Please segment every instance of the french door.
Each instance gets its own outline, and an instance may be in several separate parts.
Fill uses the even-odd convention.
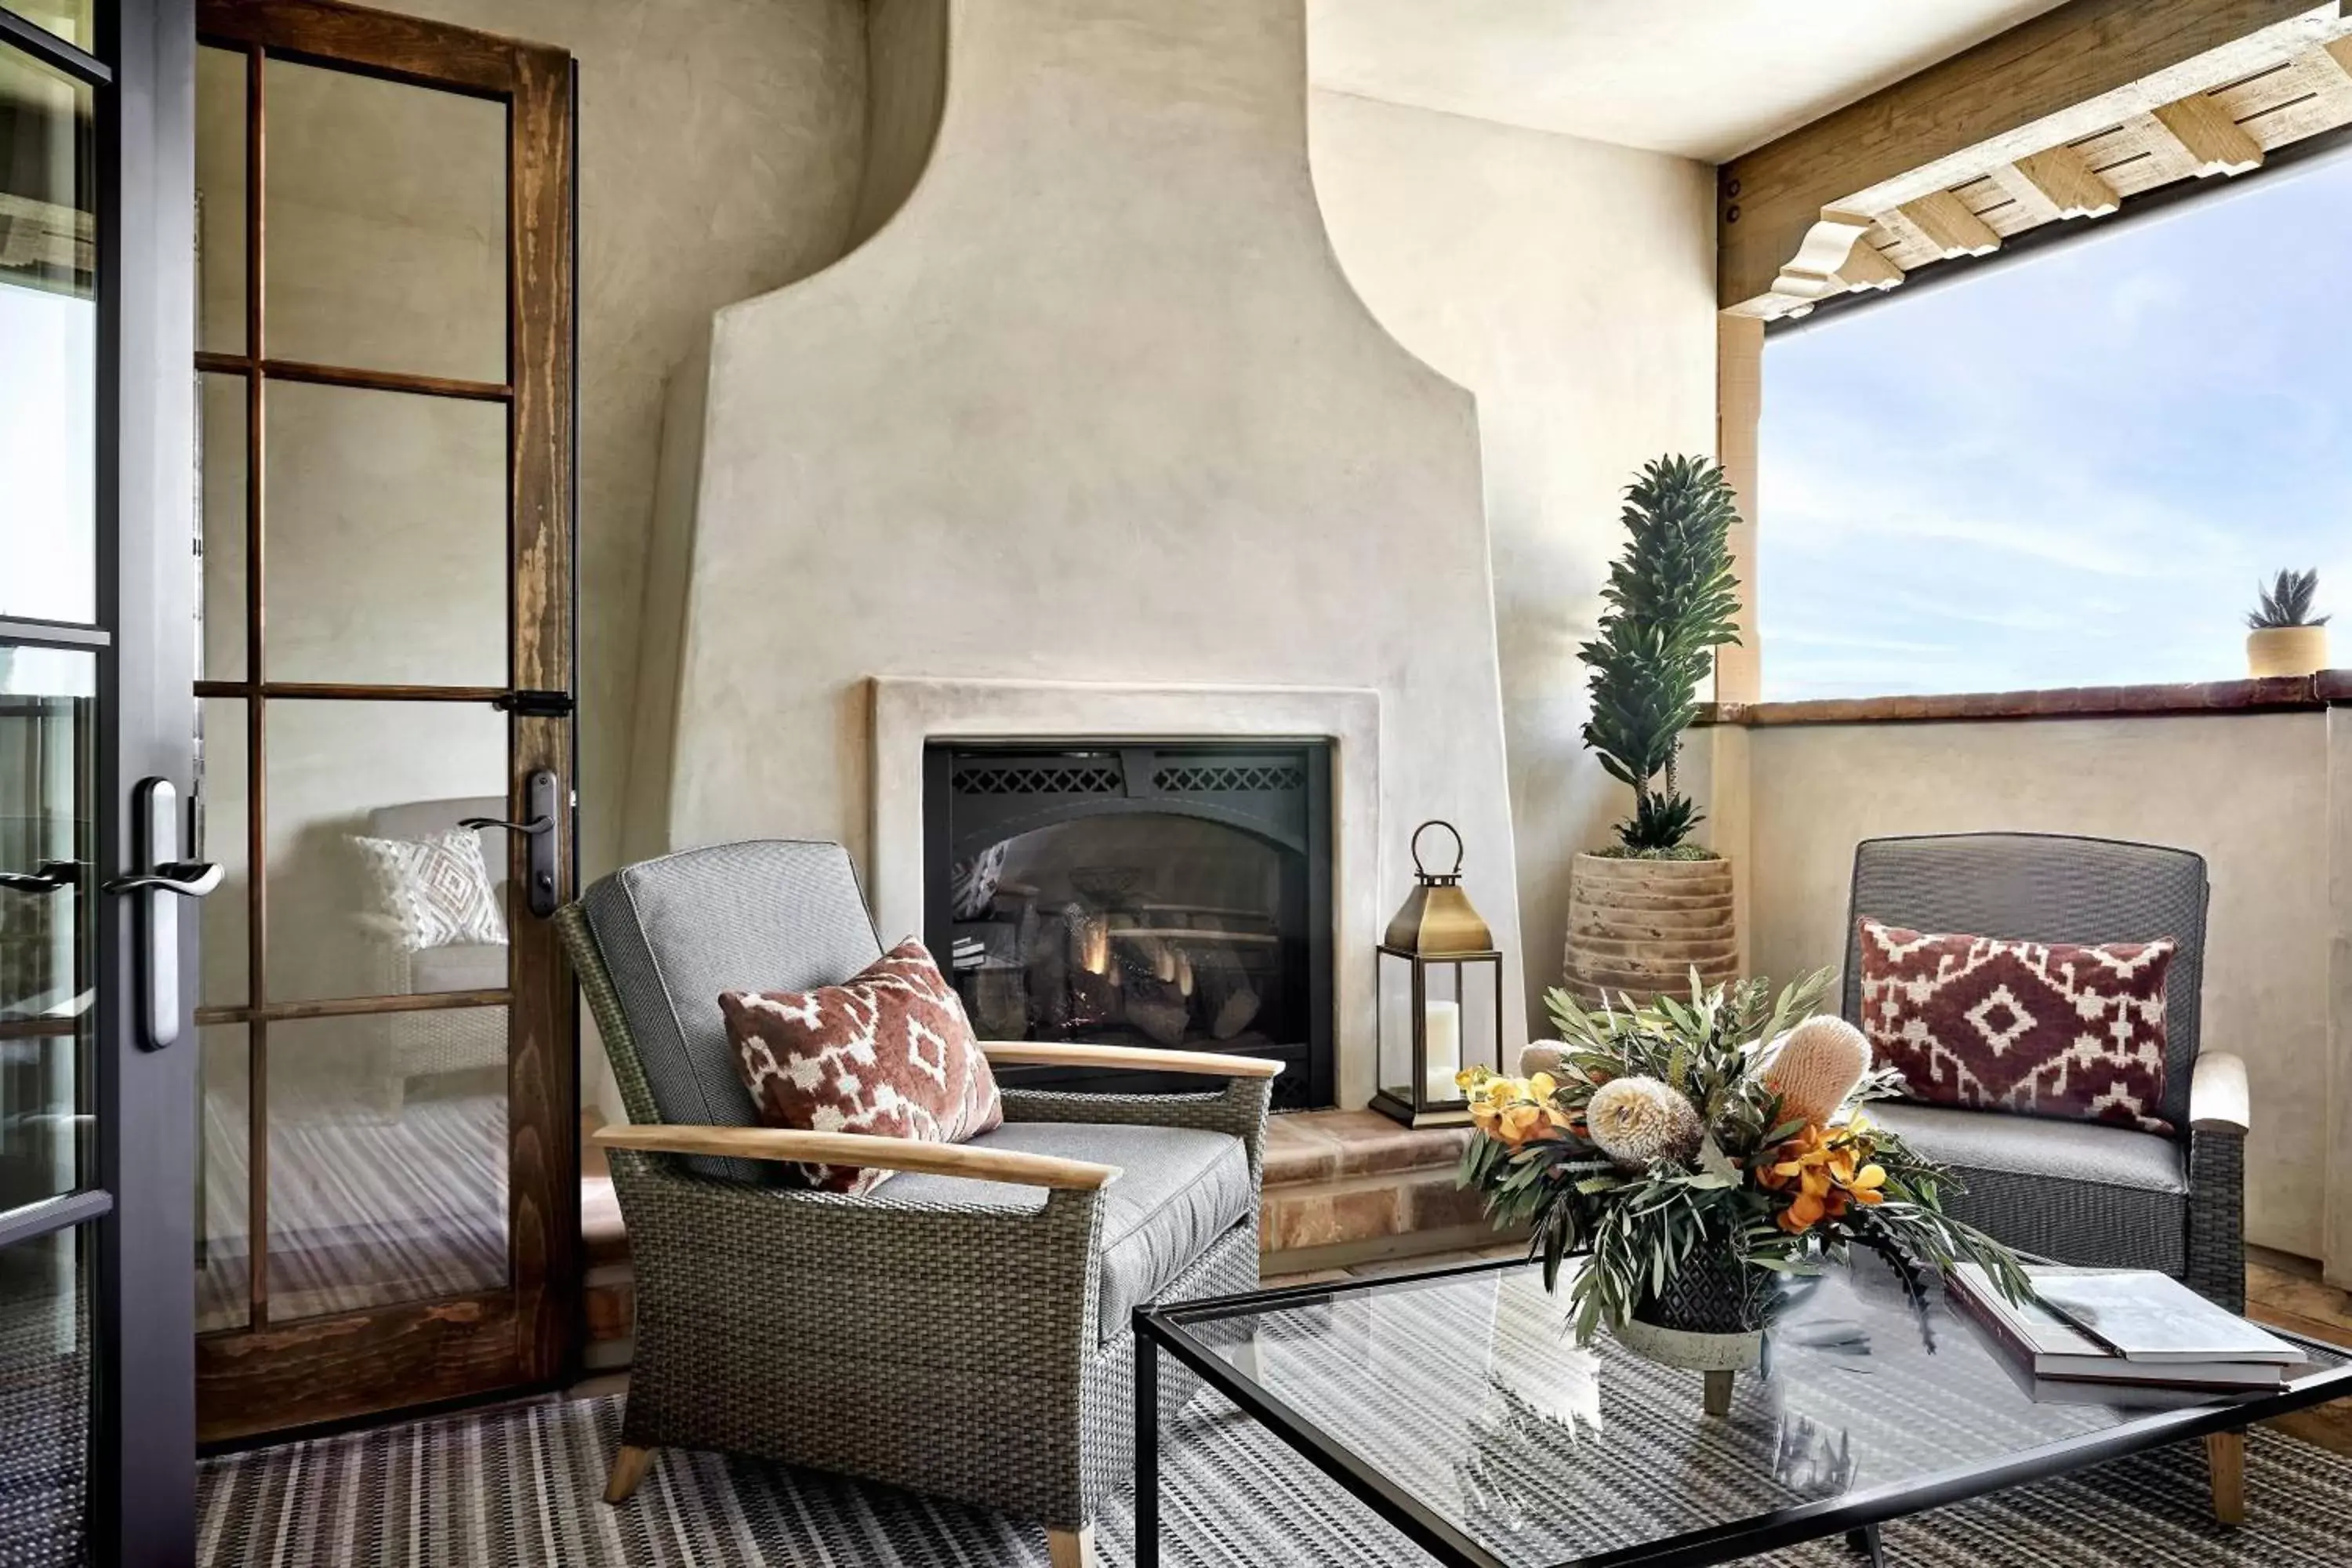
[[[205,1439],[232,1438],[552,1379],[567,1359],[575,1309],[578,1182],[573,993],[549,915],[572,891],[572,67],[567,55],[463,29],[314,0],[198,0],[195,77],[202,582],[200,722],[203,850],[226,874],[205,912],[200,1030],[197,1406]]]
[[[185,972],[196,922],[183,914],[218,881],[217,868],[190,862],[183,837],[193,772],[190,511],[191,196],[187,171],[193,19],[176,0],[0,0],[0,1560],[12,1564],[179,1564],[190,1555],[194,1489],[188,1204],[195,1060]]]

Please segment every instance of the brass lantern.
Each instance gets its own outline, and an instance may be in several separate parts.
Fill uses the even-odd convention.
[[[1464,843],[1452,824],[1433,819],[1417,827],[1411,842],[1416,882],[1377,948],[1376,1061],[1379,1085],[1371,1106],[1411,1127],[1457,1125],[1470,1121],[1468,1104],[1454,1079],[1460,1069],[1479,1063],[1501,1071],[1503,965],[1490,930],[1460,887]],[[1439,872],[1424,868],[1418,844],[1431,828],[1441,828],[1454,840],[1452,869]],[[1392,1031],[1389,1016],[1402,1004],[1406,1028]],[[1470,1005],[1473,987],[1485,1007],[1482,1028]],[[1409,1057],[1398,1048],[1409,1038]]]

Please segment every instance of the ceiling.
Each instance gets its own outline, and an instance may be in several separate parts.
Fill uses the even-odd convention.
[[[1719,163],[2046,10],[2058,0],[1309,0],[1309,69],[1316,87]]]

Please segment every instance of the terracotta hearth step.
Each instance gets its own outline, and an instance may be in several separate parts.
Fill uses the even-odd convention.
[[[604,1119],[592,1112],[583,1117],[581,1218],[583,1247],[583,1307],[587,1335],[582,1360],[589,1370],[603,1371],[627,1365],[632,1357],[634,1328],[634,1286],[625,1229],[603,1152],[586,1140]]]
[[[1471,1132],[1467,1128],[1408,1129],[1374,1111],[1322,1110],[1279,1115],[1269,1125],[1261,1210],[1261,1275],[1293,1274],[1492,1243],[1499,1238],[1484,1219],[1475,1195],[1457,1189],[1454,1174]]]

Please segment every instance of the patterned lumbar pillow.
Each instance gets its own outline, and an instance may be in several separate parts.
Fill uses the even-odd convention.
[[[477,832],[458,827],[415,839],[352,836],[352,842],[374,876],[382,903],[398,924],[400,944],[410,952],[466,943],[506,944],[509,936]]]
[[[961,1142],[997,1126],[1003,1121],[997,1085],[954,991],[921,942],[910,937],[845,984],[804,992],[723,994],[719,1000],[741,1075],[765,1123],[781,1128]],[[893,1172],[810,1163],[800,1168],[813,1184],[825,1191],[868,1193]]]
[[[2095,945],[2051,944],[1958,934],[1925,934],[1864,919],[1860,921],[1862,1024],[1877,1058],[1900,1068],[1914,1100],[2067,1119],[2113,1121],[2160,1133],[2174,1131],[2160,1114],[2166,1086],[2166,989],[2174,941]]]

